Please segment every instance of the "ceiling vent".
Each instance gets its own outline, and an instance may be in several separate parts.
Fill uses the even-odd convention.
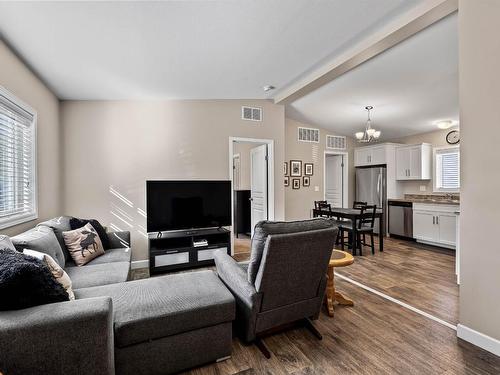
[[[256,121],[262,121],[262,108],[254,107],[242,106],[242,118],[243,120]]]
[[[319,143],[319,129],[309,128],[299,127],[298,130],[298,141],[305,142],[310,142]]]
[[[326,149],[345,150],[346,148],[346,137],[344,136],[339,136],[327,135],[326,138]]]

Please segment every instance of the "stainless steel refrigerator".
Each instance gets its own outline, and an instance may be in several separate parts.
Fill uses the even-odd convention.
[[[387,178],[386,167],[377,166],[375,167],[356,167],[355,184],[356,188],[355,199],[357,201],[366,202],[370,205],[376,205],[378,210],[380,207],[383,211],[384,222],[385,224],[383,230],[384,236],[386,235],[387,221]],[[379,228],[379,224],[377,219],[375,225],[374,232],[378,234]]]

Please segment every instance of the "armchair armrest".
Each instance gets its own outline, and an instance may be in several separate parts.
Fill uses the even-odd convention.
[[[262,299],[262,294],[256,291],[255,287],[247,280],[247,275],[244,269],[238,265],[239,264],[222,249],[214,253],[214,258],[218,275],[234,296],[236,300],[237,311],[237,315],[236,319],[238,323],[237,329],[241,329],[246,341],[252,341],[255,337],[255,325],[257,314],[260,310]]]
[[[0,372],[6,374],[42,373],[51,374],[69,374],[73,375],[85,373],[114,374],[114,352],[112,306],[112,300],[108,296],[42,305],[20,310],[0,312]]]
[[[110,248],[123,248],[130,247],[130,232],[128,231],[114,231],[112,232],[107,232],[108,237],[110,245]]]

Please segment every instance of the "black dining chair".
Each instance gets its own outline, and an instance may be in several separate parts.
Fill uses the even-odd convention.
[[[341,225],[339,228],[341,234],[340,238],[342,251],[345,247],[345,234],[348,234],[348,239],[347,247],[352,249],[352,254],[355,255],[358,248],[361,256],[363,246],[370,246],[373,255],[375,254],[374,239],[374,227],[376,211],[376,205],[366,205],[359,208],[360,210],[360,219],[356,223],[356,227],[357,233],[356,237],[357,249],[353,249],[352,242],[353,230],[352,223]],[[370,244],[366,244],[366,235],[370,235]]]
[[[367,202],[358,201],[354,201],[353,204],[353,209],[359,209],[367,206]],[[343,219],[337,218],[337,221],[340,227],[343,224],[347,224],[351,223],[351,220],[347,219]],[[348,232],[344,232],[340,231],[338,236],[336,242],[337,246],[341,241],[341,237],[346,233],[349,235],[349,233]],[[347,241],[350,242],[350,236]]]
[[[324,211],[330,212],[332,211],[331,206],[327,201],[315,201],[315,209],[320,210],[319,217],[331,217],[331,214],[325,214]]]

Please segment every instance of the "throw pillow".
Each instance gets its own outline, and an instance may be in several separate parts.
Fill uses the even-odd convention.
[[[46,254],[34,250],[26,249],[23,252],[23,254],[31,256],[44,262],[47,266],[58,283],[61,284],[66,291],[68,295],[70,300],[75,300],[75,296],[72,288],[72,284],[71,280],[68,275],[57,263],[50,255]]]
[[[0,235],[0,249],[10,249],[15,251],[16,250],[11,240],[8,236],[2,235]]]
[[[87,263],[97,257],[104,254],[103,246],[100,238],[97,232],[91,224],[87,223],[86,225],[78,229],[63,232],[63,236],[67,248],[76,265],[81,266]]]
[[[64,289],[54,278],[48,267],[40,260],[10,249],[0,249],[0,311],[21,309],[44,304],[59,302],[68,301],[69,297],[67,293]]]
[[[74,217],[70,219],[70,226],[72,230],[78,229],[84,226],[89,222],[94,228],[99,236],[104,249],[106,250],[110,248],[110,245],[106,230],[97,220],[93,219],[82,219]]]
[[[58,241],[56,236],[51,228],[44,226],[37,226],[11,238],[12,241],[17,250],[20,252],[27,248],[49,254],[62,268],[65,264],[65,259],[63,251],[59,242]]]

